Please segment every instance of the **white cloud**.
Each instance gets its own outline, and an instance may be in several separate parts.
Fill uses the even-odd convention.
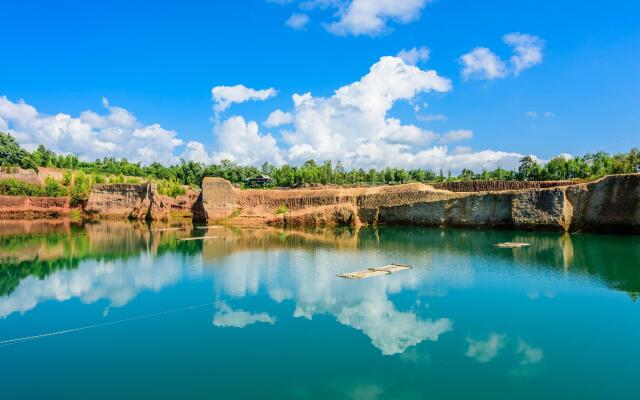
[[[539,348],[534,347],[529,344],[520,338],[519,341],[518,346],[515,353],[521,356],[520,363],[521,365],[525,365],[537,363],[541,362],[544,356],[543,351]]]
[[[441,77],[434,71],[424,71],[414,66],[408,65],[396,57],[382,57],[361,80],[339,88],[330,98],[314,97],[309,93],[302,95],[294,95],[294,122],[295,130],[283,133],[283,140],[290,146],[288,150],[288,159],[293,162],[300,162],[308,158],[341,160],[347,166],[360,166],[385,165],[395,154],[408,152],[407,144],[426,143],[433,138],[433,133],[421,129],[412,125],[404,125],[397,119],[388,117],[387,114],[397,101],[410,100],[420,93],[435,91],[446,92],[451,89],[450,80]]]
[[[469,130],[460,129],[456,130],[449,131],[442,135],[439,141],[441,144],[445,144],[457,142],[463,140],[467,140],[473,138],[473,133]]]
[[[441,318],[435,321],[418,319],[415,313],[401,312],[395,309],[393,303],[386,298],[380,299],[370,299],[366,302],[360,303],[351,307],[343,307],[337,315],[337,320],[341,323],[362,331],[371,338],[372,344],[381,350],[383,355],[390,355],[402,353],[408,348],[426,340],[437,341],[440,335],[452,330],[452,321],[446,318]]]
[[[493,79],[505,77],[507,74],[507,68],[501,59],[487,48],[483,47],[477,47],[470,52],[460,57],[460,61],[463,67],[462,74],[465,79],[473,78],[482,79]]]
[[[185,151],[178,157],[186,161],[192,161],[207,164],[211,163],[211,158],[202,143],[195,141],[189,141],[185,147]]]
[[[428,114],[424,115],[418,115],[415,117],[419,120],[427,122],[438,121],[445,121],[447,120],[447,116],[443,114]]]
[[[234,310],[224,302],[217,302],[216,306],[218,310],[214,316],[213,322],[213,326],[224,327],[242,328],[257,323],[267,323],[272,325],[276,322],[276,318],[266,313],[251,313],[241,310]]]
[[[427,168],[457,171],[465,167],[475,169],[492,169],[498,166],[509,168],[517,166],[520,154],[489,150],[460,154],[456,152],[450,153],[446,146],[424,147],[440,135],[411,124],[403,124],[401,120],[388,115],[394,104],[400,101],[413,101],[420,95],[431,92],[448,92],[451,88],[451,81],[438,75],[436,71],[426,70],[407,64],[398,57],[382,57],[361,79],[337,89],[331,97],[314,97],[311,93],[293,94],[292,127],[280,131],[280,143],[273,136],[260,134],[256,122],[247,122],[241,117],[233,117],[214,128],[218,141],[218,152],[213,159],[229,158],[236,161],[259,165],[263,162],[300,164],[308,159],[341,161],[346,168],[380,168],[390,165],[407,168]],[[464,130],[453,130],[443,135],[443,143],[471,138],[472,132]]]
[[[263,124],[267,127],[275,127],[292,123],[293,121],[293,114],[277,109],[270,114],[267,119]]]
[[[90,260],[80,261],[77,269],[64,269],[58,270],[42,279],[35,276],[29,276],[22,280],[16,290],[8,296],[0,298],[0,319],[16,312],[24,313],[34,308],[40,303],[54,299],[58,301],[63,301],[76,298],[87,304],[94,303],[102,299],[109,300],[109,307],[119,307],[125,305],[143,291],[157,291],[180,280],[183,272],[171,254],[157,256],[150,253],[141,253],[134,257],[119,260],[116,269],[114,262]]]
[[[514,54],[509,58],[510,63],[509,68],[502,59],[495,54],[489,49],[485,47],[477,47],[470,52],[460,57],[460,62],[463,68],[462,73],[464,78],[491,79],[502,78],[510,75],[517,76],[524,70],[533,66],[541,63],[543,58],[542,52],[544,45],[544,41],[536,36],[514,32],[503,36],[503,42],[512,47]]]
[[[217,140],[218,152],[214,154],[212,158],[216,162],[226,159],[236,162],[243,165],[259,165],[266,160],[275,165],[282,165],[284,161],[281,155],[281,151],[278,147],[276,141],[273,136],[260,134],[257,122],[251,121],[247,121],[241,116],[233,116],[220,123],[216,124],[213,131]]]
[[[545,42],[536,36],[516,32],[507,34],[503,37],[503,41],[507,44],[513,47],[514,54],[510,59],[513,69],[513,73],[517,76],[522,71],[533,66],[541,63],[543,58],[542,51]]]
[[[465,356],[472,358],[481,363],[486,363],[494,359],[498,354],[500,350],[504,347],[506,336],[501,334],[491,333],[486,341],[471,339],[473,338],[467,338],[468,348]]]
[[[402,49],[397,55],[397,57],[401,58],[404,62],[410,65],[415,65],[421,62],[427,62],[430,56],[430,51],[426,46],[422,46],[418,48],[414,47],[408,50]]]
[[[304,14],[297,13],[293,13],[286,21],[285,24],[290,27],[297,30],[300,30],[305,28],[309,22],[310,19],[308,15]]]
[[[353,0],[346,4],[342,4],[338,5],[337,13],[339,17],[338,21],[331,23],[327,25],[327,30],[332,33],[339,35],[378,35],[388,30],[387,22],[392,21],[401,24],[406,24],[414,21],[418,19],[427,0],[396,0],[392,1],[384,0]]]
[[[525,117],[532,119],[535,119],[539,117],[546,118],[551,118],[555,116],[556,115],[552,112],[548,111],[540,113],[535,111],[529,111],[525,113]]]
[[[103,104],[107,111],[104,115],[89,110],[81,113],[78,118],[62,113],[51,116],[40,113],[32,106],[23,101],[13,102],[3,95],[0,99],[0,124],[7,131],[15,136],[19,143],[29,150],[34,150],[40,143],[59,153],[74,153],[84,160],[93,160],[97,158],[110,157],[125,158],[134,162],[149,163],[155,161],[167,164],[178,162],[174,154],[176,149],[184,144],[175,131],[163,129],[159,124],[144,125],[138,121],[134,114],[123,108],[110,105],[107,99],[103,99]]]
[[[270,88],[262,90],[256,90],[240,84],[233,86],[215,86],[211,91],[214,104],[214,111],[218,114],[228,109],[233,103],[241,103],[254,100],[260,101],[265,100],[276,95],[277,91],[273,88]]]

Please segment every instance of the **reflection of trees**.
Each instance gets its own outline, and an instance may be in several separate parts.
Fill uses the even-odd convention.
[[[180,242],[174,239],[191,235],[190,230],[178,231],[151,231],[147,224],[135,222],[106,221],[82,225],[75,225],[68,222],[46,221],[0,221],[0,296],[9,295],[16,289],[22,280],[30,276],[43,279],[57,271],[76,269],[81,261],[92,260],[100,262],[123,260],[138,256],[142,252],[147,252],[153,255],[159,255],[170,252],[177,252],[193,255],[201,252],[202,244],[197,242]]]
[[[165,255],[172,257],[176,254],[191,258],[201,256],[205,265],[234,264],[235,271],[227,271],[223,268],[212,269],[220,290],[234,296],[255,292],[258,285],[265,285],[273,300],[296,299],[297,315],[304,316],[320,312],[344,317],[344,307],[360,307],[364,299],[381,310],[390,305],[373,301],[387,298],[387,294],[408,287],[416,287],[418,282],[405,280],[418,275],[423,285],[436,275],[446,282],[448,271],[440,266],[429,275],[411,274],[385,281],[396,282],[396,286],[365,295],[354,291],[355,298],[342,298],[341,308],[330,303],[331,299],[322,299],[327,293],[342,296],[336,289],[335,272],[331,269],[337,259],[350,261],[349,268],[371,266],[380,260],[376,255],[382,252],[396,261],[406,260],[423,266],[433,259],[454,259],[461,266],[473,256],[498,261],[507,268],[529,269],[533,271],[583,275],[598,279],[613,289],[626,291],[633,300],[640,294],[640,270],[636,266],[640,260],[640,236],[570,235],[547,232],[391,227],[330,230],[285,231],[272,228],[250,229],[236,229],[220,227],[203,230],[187,225],[185,230],[157,231],[145,223],[136,223],[106,221],[78,226],[64,221],[0,221],[0,296],[11,296],[28,277],[43,280],[56,273],[72,273],[90,260],[92,265],[114,264],[118,265],[144,258],[147,262]],[[529,242],[532,247],[524,249],[495,249],[492,244],[507,241]],[[296,265],[297,256],[299,266],[312,263],[317,269],[294,268],[286,271],[278,269],[281,264]],[[178,237],[203,236],[217,237],[206,241],[177,241]],[[376,332],[375,327],[358,321],[359,329]],[[293,280],[286,284],[281,283],[290,272]],[[466,279],[473,279],[473,271],[468,267]],[[263,264],[255,262],[255,257],[266,260]],[[126,273],[115,268],[112,274]],[[174,277],[174,269],[165,273]],[[350,321],[354,321],[358,314],[354,312]],[[108,290],[117,290],[114,283]],[[102,276],[96,272],[91,279]],[[144,272],[153,276],[153,270]],[[120,299],[130,298],[130,293]],[[180,262],[175,268],[183,268]],[[453,281],[446,284],[461,284]]]

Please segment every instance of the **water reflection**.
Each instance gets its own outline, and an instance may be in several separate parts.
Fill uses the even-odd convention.
[[[624,236],[564,235],[553,233],[393,228],[344,229],[332,231],[284,231],[273,229],[238,229],[215,227],[203,230],[188,224],[181,230],[158,229],[168,227],[138,223],[106,222],[78,226],[64,221],[0,222],[0,317],[27,312],[47,300],[63,301],[75,298],[87,304],[106,299],[110,307],[123,307],[143,291],[159,292],[190,278],[206,278],[212,281],[216,303],[212,324],[222,328],[242,328],[255,324],[276,324],[278,318],[263,310],[247,310],[233,306],[229,299],[264,294],[275,303],[292,302],[292,317],[311,320],[319,316],[327,316],[368,336],[374,346],[384,355],[403,354],[407,359],[424,360],[406,350],[424,341],[435,341],[455,327],[452,316],[429,309],[425,300],[474,285],[477,266],[471,265],[471,256],[480,257],[486,268],[504,265],[519,273],[549,274],[596,280],[613,289],[625,291],[634,301],[640,289],[640,270],[629,267],[640,260],[638,237]],[[508,339],[504,334],[490,333],[485,338],[468,338],[466,355],[481,363],[491,362],[510,343],[520,360],[513,374],[524,375],[544,359],[542,350],[522,340]],[[350,282],[336,278],[335,274],[387,262],[403,262],[416,266],[414,270],[377,279]],[[532,243],[528,249],[496,249],[491,244],[502,241],[520,241]],[[181,241],[177,239],[214,234],[216,239],[201,241]],[[401,293],[410,293],[400,301],[395,296]],[[529,296],[535,298],[539,293],[530,291]]]

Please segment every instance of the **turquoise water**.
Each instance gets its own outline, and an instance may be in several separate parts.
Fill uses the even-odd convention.
[[[26,222],[0,223],[0,385],[3,399],[226,398],[318,399],[597,398],[637,398],[640,366],[640,303],[640,237],[480,230],[393,228],[304,232],[223,228],[167,230],[163,227],[114,222],[76,226],[60,220],[55,223]],[[336,274],[393,262],[412,264],[415,269],[358,281],[336,278]],[[528,241],[530,248],[497,249],[493,242]],[[209,240],[178,241],[191,236],[211,236]]]

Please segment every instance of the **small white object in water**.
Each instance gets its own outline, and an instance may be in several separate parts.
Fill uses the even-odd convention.
[[[199,240],[214,239],[220,238],[217,236],[205,236],[201,237],[198,237],[182,238],[177,239],[180,241]]]
[[[498,243],[494,244],[495,247],[502,248],[514,248],[529,247],[530,245],[529,243],[519,242],[506,242],[502,243]]]

